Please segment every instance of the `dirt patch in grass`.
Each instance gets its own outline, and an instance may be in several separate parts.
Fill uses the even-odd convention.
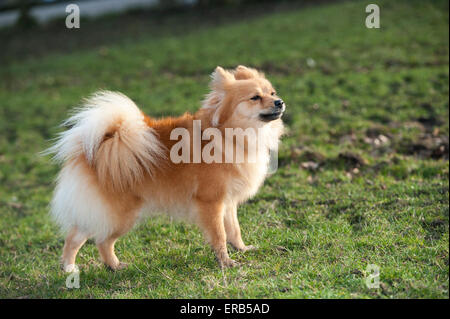
[[[437,218],[430,221],[423,221],[422,224],[423,229],[427,231],[427,234],[426,239],[429,240],[439,240],[448,230],[448,221],[438,218]]]

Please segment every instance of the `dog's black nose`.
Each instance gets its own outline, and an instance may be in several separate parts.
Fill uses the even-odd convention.
[[[280,108],[280,109],[282,108],[284,103],[283,100],[279,99],[277,100],[276,101],[275,99],[274,104],[276,108]]]

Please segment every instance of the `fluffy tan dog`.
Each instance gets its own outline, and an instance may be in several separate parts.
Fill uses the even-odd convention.
[[[235,262],[228,256],[227,241],[239,250],[244,251],[253,248],[243,243],[237,215],[237,207],[255,194],[265,178],[269,163],[269,150],[276,148],[283,129],[281,117],[285,109],[284,103],[277,95],[270,82],[259,71],[239,65],[235,70],[227,71],[218,66],[212,74],[211,92],[207,95],[202,108],[192,115],[187,113],[180,117],[174,118],[155,119],[145,116],[131,100],[122,94],[104,91],[97,93],[87,100],[65,124],[72,127],[60,135],[57,141],[49,150],[63,164],[51,204],[51,214],[67,234],[63,251],[62,261],[65,271],[74,270],[76,254],[88,238],[95,238],[103,263],[115,270],[125,267],[115,255],[114,244],[119,237],[129,231],[139,218],[153,212],[166,213],[195,223],[202,229],[221,266],[234,266]],[[258,132],[256,138],[245,135],[243,140],[226,134],[229,129],[254,130]],[[211,146],[216,146],[214,157],[215,161],[207,160],[202,156]],[[196,141],[196,124],[201,124],[200,133],[203,139],[207,135],[211,140]],[[257,143],[259,147],[254,160],[250,160],[250,146]],[[190,136],[181,142],[173,137],[177,130]],[[236,161],[237,149],[244,150],[244,161]],[[180,162],[178,150],[185,151],[185,160]],[[236,152],[227,157],[226,151],[231,146]]]

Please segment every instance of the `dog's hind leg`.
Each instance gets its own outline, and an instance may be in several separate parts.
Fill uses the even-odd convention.
[[[72,272],[76,270],[75,266],[75,262],[76,256],[79,250],[86,241],[88,237],[77,229],[75,226],[69,232],[66,238],[63,250],[62,261],[63,269],[67,272]]]
[[[251,245],[250,246],[246,246],[243,241],[241,236],[241,232],[239,222],[237,216],[237,205],[234,203],[227,203],[224,216],[224,222],[227,240],[234,248],[241,251],[245,251],[250,250],[256,248]]]
[[[116,242],[120,235],[116,234],[111,236],[100,242],[97,242],[97,246],[102,260],[107,266],[113,270],[118,270],[126,268],[127,264],[119,261],[114,251],[114,246]]]
[[[110,269],[115,270],[120,270],[125,268],[129,265],[126,263],[120,262],[114,251],[114,245],[118,238],[128,232],[132,228],[136,221],[138,216],[139,210],[137,209],[133,209],[123,213],[119,215],[123,218],[118,220],[117,220],[115,229],[113,233],[104,239],[98,240],[97,238],[96,244],[100,254],[101,259]]]

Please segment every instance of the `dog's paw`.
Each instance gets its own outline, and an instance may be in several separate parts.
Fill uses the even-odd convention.
[[[123,262],[120,262],[116,265],[107,265],[108,268],[113,271],[117,271],[125,269],[128,267],[128,264]]]
[[[117,266],[115,270],[119,270],[126,269],[128,267],[128,263],[120,262],[118,266]]]
[[[256,250],[258,247],[253,245],[250,245],[246,246],[242,249],[240,250],[244,252],[252,250]]]
[[[237,262],[230,258],[226,258],[219,261],[219,263],[221,268],[231,268],[237,266],[238,264]]]
[[[247,245],[249,246],[235,247],[235,249],[239,251],[244,252],[251,250],[254,250],[258,248],[257,246],[251,245]]]
[[[63,265],[63,269],[66,273],[70,273],[79,272],[79,269],[77,265],[75,264],[69,264],[67,265]]]

